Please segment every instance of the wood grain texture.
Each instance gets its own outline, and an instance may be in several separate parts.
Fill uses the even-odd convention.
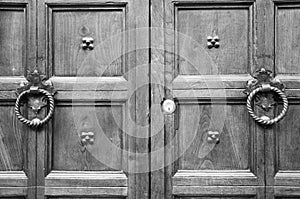
[[[198,170],[181,170],[177,171],[172,180],[173,180],[173,185],[176,186],[223,186],[250,185],[258,185],[257,178],[254,174],[248,171],[236,170],[229,171],[219,170],[212,170],[208,171]]]
[[[25,25],[26,20],[25,7],[21,6],[16,7],[14,6],[4,7],[5,8],[0,7],[0,43],[1,47],[0,52],[0,67],[1,71],[0,76],[21,76],[24,74],[26,63],[25,56],[26,58],[26,45],[27,47],[26,38],[26,31],[27,27]]]
[[[241,74],[237,75],[179,75],[174,79],[173,84],[173,89],[178,90],[188,90],[207,89],[219,89],[217,88],[232,89],[245,88],[245,82],[247,82],[252,77],[248,74]]]
[[[165,183],[165,175],[166,177],[165,167],[170,165],[166,163],[165,156],[167,152],[165,149],[165,144],[164,117],[161,110],[161,103],[165,95],[165,90],[163,86],[164,84],[164,40],[165,42],[163,26],[164,28],[164,1],[158,0],[152,0],[151,3],[151,10],[150,14],[151,20],[151,24],[150,24],[153,29],[151,29],[151,48],[150,85],[151,98],[150,105],[150,123],[151,127],[150,131],[151,137],[151,170],[151,182],[150,186],[151,192],[151,199],[162,198],[167,198],[166,194]]]
[[[22,131],[23,128],[21,123],[16,119],[13,106],[4,106],[0,104],[0,116],[1,120],[0,127],[0,171],[21,171],[25,165],[24,152],[27,150],[26,145],[26,135],[24,131]]]
[[[90,91],[123,91],[128,90],[128,82],[122,77],[53,77],[49,80],[51,80],[56,90],[69,90],[74,91],[78,90],[83,91],[83,90]]]
[[[123,198],[128,195],[127,194],[127,187],[46,187],[45,190],[44,194],[50,196],[61,196],[78,197],[82,196],[86,197],[90,196],[92,197],[97,196],[101,196],[101,198],[112,197],[118,196]]]
[[[250,119],[244,105],[233,105],[227,106],[213,104],[215,105],[180,105],[180,111],[179,128],[180,154],[183,154],[179,161],[180,169],[191,170],[230,170],[234,169],[241,170],[246,170],[250,168],[249,157],[251,149],[251,143],[248,120]],[[209,143],[207,140],[207,131],[218,131],[220,134],[220,144]]]
[[[0,162],[1,172],[1,179],[0,198],[36,198],[36,192],[34,187],[36,183],[36,172],[34,168],[36,167],[36,135],[34,130],[32,131],[21,124],[15,117],[13,106],[17,95],[11,95],[19,85],[24,78],[26,69],[29,70],[36,66],[36,13],[35,0],[0,0],[0,42],[1,46],[0,55],[1,81],[0,85],[1,99],[1,103],[0,107],[1,111],[0,127],[1,131],[1,158]]]
[[[96,7],[88,6],[85,10],[79,7],[64,7],[49,7],[51,15],[48,19],[52,19],[50,26],[50,32],[53,32],[53,35],[49,35],[51,39],[50,54],[53,50],[53,70],[55,75],[60,76],[119,76],[123,74],[124,70],[124,58],[123,60],[124,39],[122,34],[119,34],[126,29],[124,29],[125,23],[125,18],[124,7],[103,6],[102,8],[98,6]],[[87,36],[94,38],[94,50],[83,50],[81,46],[83,37]],[[52,60],[48,63],[51,64]]]
[[[27,181],[28,179],[26,175],[23,171],[1,171],[0,174],[0,187],[26,187],[27,185]]]
[[[194,197],[199,196],[203,198],[240,198],[264,198],[264,167],[259,165],[263,163],[264,157],[263,136],[258,135],[264,131],[254,127],[242,102],[246,99],[242,91],[251,71],[255,70],[257,62],[255,58],[256,54],[256,4],[252,1],[196,1],[192,0],[180,1],[167,0],[165,4],[165,27],[180,32],[177,34],[170,31],[165,31],[165,76],[166,96],[175,97],[180,102],[174,120],[168,119],[165,124],[167,143],[171,140],[176,142],[176,146],[171,152],[180,157],[173,166],[169,168],[166,177],[168,195],[166,197],[171,198],[175,195]],[[207,49],[207,36],[214,36],[219,35],[220,41],[220,48]],[[220,144],[207,143],[207,134],[208,130],[220,132]],[[177,138],[177,143],[174,139],[174,133]],[[175,155],[165,155],[168,158]],[[244,185],[256,185],[254,187]]]
[[[300,74],[300,69],[299,65],[300,61],[300,47],[297,41],[300,39],[300,3],[291,6],[279,5],[276,10],[276,61],[275,70],[277,74]],[[291,4],[286,4],[289,5]]]
[[[149,25],[150,7],[150,1],[140,1],[130,0],[128,3],[128,9],[133,12],[128,12],[128,29],[137,30],[128,34],[128,49],[136,49],[136,52],[129,53],[128,58],[129,63],[128,68],[128,78],[130,82],[130,91],[133,93],[128,102],[128,115],[134,123],[128,124],[128,129],[132,136],[128,136],[128,149],[134,153],[128,156],[128,175],[129,185],[128,198],[133,198],[150,199],[150,172],[149,174],[150,169],[149,138],[150,134],[149,129],[149,102],[150,98],[149,83],[149,65],[150,61],[149,52],[149,39],[150,35],[149,31],[144,31],[140,32],[139,30],[148,30]],[[139,138],[139,136],[143,136],[145,138]],[[141,153],[143,158],[141,159]]]
[[[177,51],[179,57],[178,68],[179,74],[188,75],[229,74],[245,74],[249,72],[250,65],[251,61],[249,48],[251,45],[251,22],[249,17],[251,16],[251,7],[246,5],[241,6],[236,5],[231,8],[227,4],[218,7],[218,4],[206,4],[202,5],[192,4],[189,6],[182,6],[178,5],[176,14],[177,26],[176,31],[178,31],[179,35],[177,39],[178,44]],[[220,39],[220,48],[207,48],[207,37],[210,36],[215,37],[217,34]]]
[[[66,1],[56,0],[37,1],[39,12],[38,23],[40,28],[38,33],[39,41],[38,62],[49,76],[55,75],[54,81],[58,88],[57,100],[69,105],[69,109],[63,106],[56,108],[56,114],[53,122],[49,128],[38,135],[39,143],[39,151],[38,172],[43,172],[43,168],[47,168],[47,175],[56,165],[56,152],[48,149],[60,150],[62,154],[66,147],[71,146],[68,150],[71,154],[66,161],[61,155],[59,169],[67,168],[63,162],[74,162],[70,166],[77,175],[84,170],[89,170],[96,173],[100,170],[110,171],[125,169],[128,173],[128,185],[120,187],[109,187],[114,180],[102,187],[89,188],[84,186],[64,188],[58,187],[42,187],[45,185],[43,176],[39,176],[38,183],[39,187],[37,198],[45,197],[45,193],[50,196],[77,198],[105,198],[109,197],[148,198],[149,194],[149,173],[146,172],[149,167],[147,154],[145,162],[140,161],[134,153],[148,152],[148,138],[140,139],[134,137],[144,132],[140,125],[147,125],[149,112],[147,107],[149,99],[149,87],[138,88],[144,83],[149,84],[149,52],[148,48],[149,44],[148,32],[142,34],[135,30],[144,27],[148,28],[149,14],[149,1],[114,1],[96,0],[86,1],[70,0]],[[96,134],[95,142],[104,142],[88,146],[86,151],[87,163],[78,163],[78,159],[86,159],[80,150],[77,132],[76,125],[82,125],[81,119],[71,121],[73,117],[69,111],[73,102],[85,108],[79,108],[78,116],[91,115],[93,108],[97,108],[97,117],[92,123],[101,125],[104,133],[102,137]],[[91,51],[83,51],[80,47],[82,36],[93,36],[95,48]],[[57,128],[61,129],[59,138],[65,139],[65,127],[69,128],[67,136],[73,136],[69,143],[64,140],[57,141]],[[106,145],[110,144],[130,152],[128,156],[122,156],[120,150],[112,149]],[[92,156],[96,154],[114,166],[106,166]],[[85,76],[78,82],[74,81],[69,76]],[[123,35],[114,37],[126,29],[134,30]],[[132,136],[121,135],[121,128]],[[102,75],[107,79],[101,79],[96,86],[97,79]],[[110,106],[110,102],[118,104],[118,106]],[[136,66],[145,65],[145,66],[135,70]],[[59,142],[61,149],[55,149]],[[92,130],[100,132],[100,127]],[[50,161],[50,165],[44,165],[46,161]],[[83,179],[78,184],[87,182]],[[78,152],[82,155],[72,156]],[[55,118],[66,118],[59,121]],[[146,169],[143,173],[139,173],[142,169]],[[125,55],[125,50],[131,51]],[[74,153],[72,147],[77,149]],[[116,112],[113,117],[111,112]],[[65,117],[61,115],[66,113]]]
[[[0,90],[3,91],[15,91],[19,86],[21,81],[22,82],[26,82],[26,79],[23,77],[0,77]],[[14,97],[16,97],[15,95]]]
[[[280,198],[287,199],[294,198],[296,199],[300,197],[300,188],[297,186],[275,186],[274,189],[274,194],[277,199],[277,197]]]
[[[105,198],[109,196],[122,196],[124,197],[128,195],[128,189],[127,178],[125,174],[120,174],[120,171],[119,174],[111,172],[110,174],[102,174],[90,172],[90,175],[83,176],[75,172],[73,172],[74,175],[67,177],[62,174],[51,174],[47,176],[46,183],[45,194],[49,196],[86,196],[84,197],[91,196],[96,196],[98,195]],[[56,175],[56,177],[53,176]]]
[[[276,173],[275,178],[275,185],[278,186],[299,186],[300,188],[300,173],[299,171],[295,171],[291,170],[289,171],[280,171]]]
[[[298,116],[300,111],[300,107],[298,103],[296,104],[290,104],[289,109],[286,116],[277,126],[276,130],[275,130],[277,139],[276,147],[278,151],[276,165],[278,170],[283,170],[281,171],[290,170],[300,170],[300,161],[298,157],[300,156],[300,151],[299,147],[300,143],[300,120]],[[276,115],[281,110],[279,106]]]
[[[218,195],[221,197],[231,196],[229,197],[237,196],[252,196],[256,195],[259,188],[260,187],[250,186],[174,186],[173,189],[173,193],[174,195],[183,196],[211,196]]]
[[[76,107],[68,106],[66,107],[57,105],[54,117],[53,138],[53,169],[60,170],[71,170],[75,171],[86,170],[121,170],[122,160],[121,152],[122,146],[122,137],[121,133],[122,123],[122,111],[121,107],[115,106],[102,106],[90,107],[82,106]],[[80,136],[81,132],[88,132],[90,131],[95,133],[95,140],[93,145],[88,145],[86,149],[81,143]]]
[[[99,171],[95,172],[89,171],[84,171],[80,172],[74,171],[52,171],[51,173],[47,175],[45,183],[47,187],[98,187],[126,187],[128,186],[127,179],[126,175],[121,171]]]

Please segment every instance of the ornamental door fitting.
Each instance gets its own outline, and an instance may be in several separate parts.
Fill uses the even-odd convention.
[[[252,75],[252,79],[248,80],[246,88],[244,92],[247,96],[247,109],[251,117],[257,122],[263,125],[271,125],[280,121],[285,115],[287,111],[288,107],[288,101],[286,95],[284,94],[285,86],[279,79],[273,78],[271,71],[261,68]],[[255,105],[261,107],[263,110],[268,112],[275,104],[275,101],[273,95],[266,95],[270,92],[277,93],[283,101],[283,107],[281,112],[279,115],[272,119],[265,115],[261,116],[257,116],[254,112],[252,105],[255,98]]]
[[[46,76],[41,74],[39,70],[36,69],[31,72],[29,70],[26,78],[28,82],[21,82],[20,87],[16,89],[17,99],[15,105],[15,113],[18,119],[23,123],[31,127],[35,128],[41,126],[49,121],[53,114],[54,110],[54,99],[53,97],[56,91],[55,91],[51,81],[46,79]],[[32,110],[35,115],[35,117],[31,120],[23,116],[20,110],[20,107],[25,104]],[[41,119],[37,116],[42,108],[47,106],[49,102],[49,111],[45,118]]]

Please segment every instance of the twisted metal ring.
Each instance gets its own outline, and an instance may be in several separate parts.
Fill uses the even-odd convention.
[[[250,93],[247,99],[247,110],[254,120],[261,124],[266,125],[271,125],[281,120],[285,115],[287,111],[288,107],[288,102],[287,98],[283,92],[279,89],[275,87],[271,86],[267,87],[269,88],[261,87],[257,88]],[[258,116],[254,114],[251,104],[252,101],[255,95],[259,92],[263,92],[266,91],[273,91],[277,93],[282,99],[283,103],[283,108],[280,114],[276,117],[272,119],[266,119]]]
[[[21,93],[18,97],[15,104],[15,113],[18,119],[23,123],[31,127],[37,127],[42,125],[48,121],[51,117],[53,115],[54,109],[54,99],[51,93],[43,89],[38,89],[38,92],[43,94],[48,98],[49,102],[49,111],[46,117],[42,120],[35,118],[33,120],[29,120],[23,116],[20,112],[20,104],[22,97],[31,92],[30,90],[26,90]]]

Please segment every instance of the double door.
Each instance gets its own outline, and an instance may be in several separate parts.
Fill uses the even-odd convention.
[[[18,199],[23,198],[61,198],[111,198],[175,198],[179,199],[254,198],[300,198],[300,149],[299,101],[300,47],[298,41],[300,37],[300,1],[276,0],[214,0],[210,1],[132,0],[0,0],[0,146],[0,198]],[[247,96],[243,93],[247,82],[257,70],[262,68],[272,71],[274,76],[285,84],[289,107],[285,117],[273,125],[259,125],[248,113],[246,105]],[[51,120],[40,127],[33,128],[21,123],[15,116],[16,89],[34,69],[46,75],[56,89],[54,113]],[[282,104],[272,91],[255,100],[253,107],[257,115],[273,118],[281,113]],[[29,102],[35,101],[29,97],[21,109],[23,116],[31,120],[36,117],[43,118],[48,111],[46,106],[36,113],[32,109]],[[167,99],[174,100],[176,108],[172,113],[172,105],[162,106]]]

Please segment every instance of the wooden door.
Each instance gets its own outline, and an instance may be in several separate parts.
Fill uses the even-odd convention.
[[[55,113],[52,121],[42,131],[37,133],[37,198],[112,198],[148,198],[148,185],[149,181],[148,173],[143,171],[148,171],[148,131],[144,126],[148,121],[148,86],[143,86],[148,80],[148,31],[135,31],[148,26],[149,16],[149,5],[147,1],[132,1],[78,0],[43,0],[37,1],[38,13],[38,65],[50,78],[57,92],[56,97]],[[93,44],[87,44],[87,49],[83,46],[85,38],[93,39]],[[146,153],[142,158],[138,154]],[[143,134],[147,136],[137,138]]]
[[[165,153],[165,162],[169,164],[165,171],[167,178],[165,198],[180,198],[184,199],[199,198],[264,198],[264,131],[250,118],[245,105],[246,96],[242,92],[248,79],[257,66],[258,61],[254,58],[262,47],[257,45],[256,40],[258,40],[256,26],[261,25],[257,22],[259,6],[250,1],[234,1],[230,2],[218,1],[170,1],[166,0],[164,5],[166,33],[164,39],[166,51],[165,58],[166,65],[162,72],[166,98],[174,98],[177,102],[177,109],[174,114],[165,116],[165,131],[166,137],[165,144],[171,145]],[[220,44],[211,42],[212,37]],[[215,133],[218,138],[211,137]]]
[[[28,129],[25,125],[21,124],[15,116],[14,110],[14,106],[16,98],[15,89],[19,86],[20,82],[25,81],[26,71],[35,67],[36,61],[36,47],[35,43],[36,39],[36,28],[35,19],[36,15],[35,2],[31,0],[14,0],[4,1],[0,0],[0,46],[1,44],[0,54],[0,134],[0,198],[10,198],[12,199],[35,198],[35,185],[36,175],[35,171],[36,163],[35,153],[36,149],[36,134],[34,130]]]
[[[299,46],[296,41],[300,34],[299,13],[299,1],[273,1],[269,0],[243,1],[201,1],[188,0],[180,1],[154,1],[152,3],[151,24],[155,32],[152,36],[151,48],[152,52],[151,63],[151,78],[152,104],[156,104],[165,98],[174,100],[177,105],[175,114],[164,114],[164,127],[159,131],[151,132],[151,158],[153,166],[162,165],[167,166],[152,173],[151,190],[152,198],[180,198],[184,199],[209,198],[299,198],[299,138],[298,119]],[[246,96],[243,92],[247,81],[256,70],[263,67],[272,71],[274,76],[279,79],[285,84],[290,106],[285,119],[272,126],[265,128],[255,122],[248,113],[246,107]],[[280,113],[282,106],[281,101],[276,101],[276,105],[267,112],[255,106],[257,112],[274,117]],[[153,153],[164,146],[164,158],[161,158],[159,153]],[[153,110],[151,121],[155,120],[157,111]],[[165,175],[165,180],[159,180],[161,175]]]
[[[100,0],[0,0],[0,63],[1,145],[0,166],[0,198],[39,198],[55,199],[78,198],[160,198],[193,199],[212,198],[274,198],[279,199],[300,198],[298,105],[299,93],[299,33],[300,1],[296,0],[228,0],[199,1],[191,0],[178,1],[166,0],[137,1],[131,0],[110,1]],[[263,67],[269,70],[286,85],[286,92],[290,104],[286,117],[277,124],[266,128],[256,123],[249,115],[246,108],[246,96],[243,92],[247,81],[256,70]],[[52,81],[57,92],[55,96],[55,112],[51,122],[38,129],[33,129],[21,124],[14,115],[15,90],[21,81],[25,81],[26,71],[38,68]],[[177,108],[173,114],[164,113],[160,106],[165,99],[174,99]],[[256,112],[276,117],[282,108],[279,102],[267,112],[256,106]],[[24,107],[24,112],[31,118],[31,110]]]
[[[265,136],[266,158],[266,183],[267,187],[266,196],[268,198],[284,199],[285,198],[300,198],[300,175],[299,177],[300,165],[299,158],[300,152],[299,145],[300,141],[299,126],[299,76],[300,72],[299,67],[299,61],[300,49],[299,45],[295,45],[293,42],[295,39],[300,37],[300,1],[277,1],[267,3],[270,5],[268,9],[270,24],[268,28],[269,36],[271,39],[270,54],[272,58],[272,68],[279,79],[286,84],[287,89],[286,93],[289,98],[289,108],[286,117],[274,127],[266,131]],[[278,114],[280,107],[275,110],[275,114]]]

